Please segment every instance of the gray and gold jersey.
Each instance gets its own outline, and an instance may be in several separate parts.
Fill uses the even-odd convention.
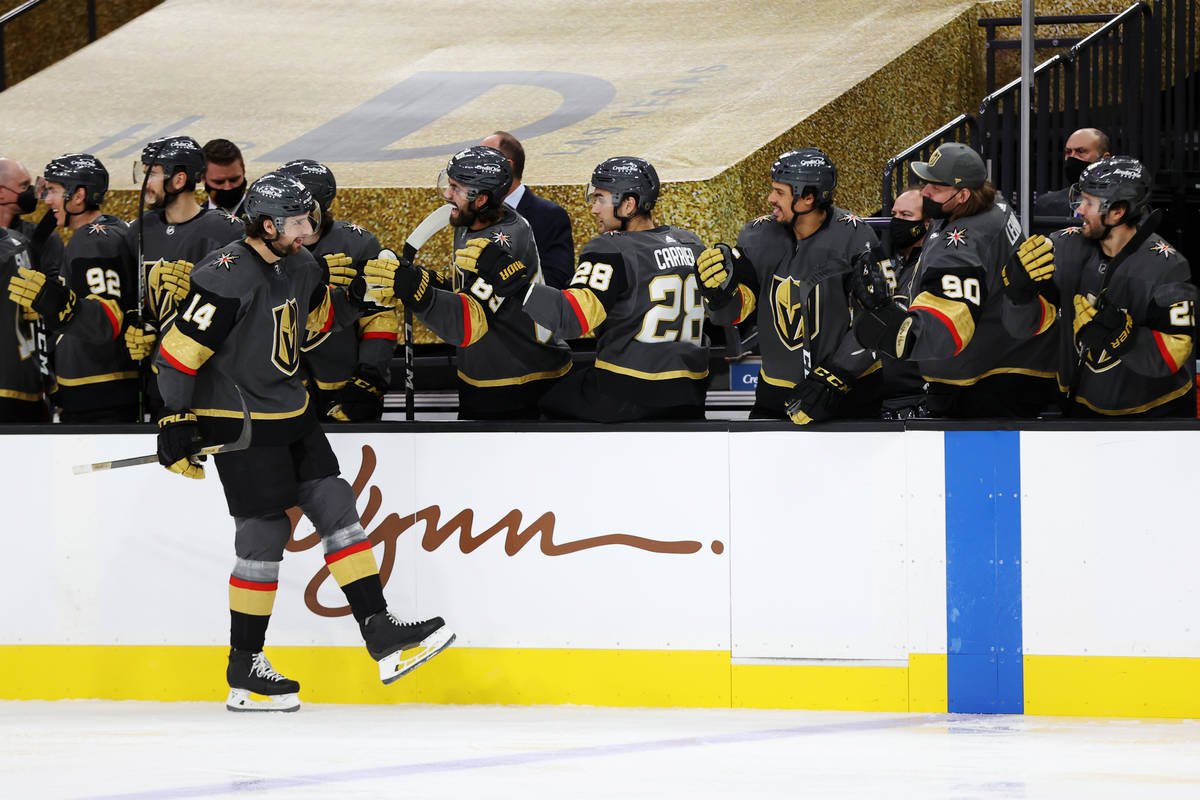
[[[125,314],[136,306],[137,296],[133,254],[128,250],[125,222],[112,215],[104,214],[75,230],[65,248],[61,278],[76,293],[78,300],[74,317],[59,333],[54,348],[54,361],[57,381],[56,404],[72,412],[137,404],[138,399],[137,370],[128,353],[122,337]]]
[[[448,343],[457,346],[458,379],[477,388],[509,387],[560,377],[571,368],[571,353],[565,342],[537,324],[521,309],[520,297],[502,298],[494,294],[492,286],[476,274],[455,270],[459,291],[436,289],[432,305],[418,316],[430,329]],[[534,237],[527,221],[513,210],[505,207],[503,216],[495,224],[476,232],[463,227],[455,227],[454,248],[459,250],[469,239],[484,238],[505,249],[536,272],[535,282],[543,283]]]
[[[196,216],[182,223],[168,223],[162,210],[147,211],[140,219],[131,223],[127,234],[130,252],[137,253],[139,231],[141,231],[143,280],[148,281],[150,271],[157,261],[186,261],[194,265],[199,263],[214,250],[241,239],[244,233],[244,226],[241,220],[226,213],[202,208]],[[150,315],[164,325],[169,322],[176,312],[174,298],[164,291],[160,296],[154,296],[148,291],[146,299]]]
[[[737,238],[737,249],[745,259],[736,263],[735,279],[743,289],[742,301],[721,309],[727,315],[734,312],[739,320],[747,315],[746,308],[756,309],[761,353],[760,397],[766,396],[768,387],[788,391],[820,365],[851,382],[879,368],[875,355],[859,346],[850,331],[851,317],[847,283],[853,257],[878,241],[869,225],[856,215],[844,209],[831,206],[821,227],[807,238],[797,240],[790,225],[781,224],[769,216],[760,217],[745,225]],[[714,313],[715,322],[733,322]]]
[[[168,410],[191,409],[208,428],[214,441],[235,436],[242,416],[237,385],[254,420],[254,444],[277,444],[292,441],[316,424],[300,374],[300,353],[305,331],[329,330],[340,317],[343,324],[356,318],[357,312],[350,308],[341,290],[330,291],[313,256],[306,249],[268,265],[247,242],[235,242],[214,252],[192,270],[191,291],[180,304],[175,323],[164,336],[157,360],[159,387]]]
[[[1195,392],[1194,339],[1196,291],[1190,282],[1189,263],[1160,236],[1153,234],[1119,264],[1104,293],[1105,301],[1127,312],[1133,321],[1133,343],[1118,359],[1105,354],[1081,362],[1074,341],[1075,294],[1093,298],[1100,295],[1109,259],[1097,242],[1083,236],[1080,228],[1074,227],[1052,233],[1055,267],[1052,290],[1025,307],[1008,304],[1009,319],[1020,316],[1022,322],[1010,328],[1053,341],[1058,350],[1058,384],[1064,392],[1076,381],[1073,402],[1105,416],[1145,413],[1180,400],[1188,416],[1194,415],[1195,405],[1184,400]],[[1057,323],[1050,327],[1045,321],[1046,316],[1057,317]]]
[[[397,312],[390,309],[362,316],[356,325],[349,325],[323,332],[309,333],[303,345],[302,359],[309,377],[321,391],[333,391],[344,385],[354,374],[358,363],[370,365],[386,380],[391,359],[395,351],[399,329]],[[375,235],[358,225],[344,221],[335,221],[331,227],[310,250],[320,263],[325,255],[342,254],[352,259],[353,266],[361,271],[365,261],[379,257],[381,246]]]
[[[907,307],[914,318],[909,336],[917,338],[909,359],[918,361],[922,374],[930,381],[957,386],[969,386],[988,376],[1007,374],[1049,379],[1055,375],[1055,351],[1047,338],[1017,339],[1007,332],[1003,319],[1002,268],[1014,256],[1023,236],[1018,218],[1003,202],[997,201],[992,208],[975,215],[955,220],[935,220],[931,225],[914,275],[913,295]]]

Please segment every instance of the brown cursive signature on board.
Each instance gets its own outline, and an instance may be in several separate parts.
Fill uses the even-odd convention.
[[[475,514],[474,509],[464,508],[441,525],[442,510],[439,505],[431,505],[403,517],[395,513],[388,513],[367,536],[372,548],[383,543],[383,552],[379,562],[380,580],[386,586],[394,565],[398,538],[417,522],[426,523],[421,545],[428,552],[434,551],[457,534],[458,548],[464,554],[469,554],[504,530],[504,552],[513,557],[536,537],[541,551],[546,556],[560,556],[605,546],[625,546],[660,554],[687,555],[697,553],[703,545],[695,540],[664,541],[617,533],[560,543],[554,542],[555,516],[552,511],[546,511],[522,529],[524,514],[515,508],[477,535],[472,533]],[[346,616],[352,613],[348,605],[331,608],[321,604],[317,597],[318,589],[330,575],[328,565],[323,565],[306,587],[304,595],[306,606],[315,614],[326,617]],[[287,511],[293,530],[286,549],[295,552],[317,547],[320,540],[316,530],[297,540],[296,531],[303,514],[298,507]],[[351,485],[356,497],[360,497],[377,465],[377,458],[372,446],[363,445],[361,468]],[[382,507],[382,493],[378,486],[370,485],[367,505],[360,517],[362,528],[368,529]],[[716,553],[723,553],[723,543],[714,540],[710,548]]]

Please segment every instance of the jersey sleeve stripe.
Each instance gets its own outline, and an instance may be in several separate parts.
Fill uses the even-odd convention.
[[[480,339],[487,333],[488,325],[484,307],[473,298],[461,293],[459,295],[463,304],[463,342],[458,346],[467,347]]]
[[[926,312],[946,327],[955,345],[954,355],[958,355],[973,336],[975,324],[969,308],[963,303],[946,299],[928,292],[923,292],[918,295],[910,306],[910,311]]]
[[[745,320],[756,308],[756,297],[745,284],[739,284],[738,289],[741,310],[740,314],[733,324],[739,324]]]
[[[107,317],[113,329],[113,339],[118,338],[123,321],[123,315],[117,302],[111,299],[100,297],[96,295],[90,295],[88,299],[95,299],[99,302]]]
[[[160,351],[164,359],[174,368],[189,375],[195,375],[198,370],[213,354],[213,350],[197,342],[181,332],[178,327],[173,327],[162,338]]]
[[[328,289],[325,290],[323,301],[311,310],[306,320],[305,326],[307,330],[320,333],[328,332],[332,328],[334,317],[334,308]]]
[[[1034,335],[1040,335],[1049,329],[1055,320],[1057,311],[1054,305],[1050,303],[1043,297],[1039,296],[1039,303],[1040,301],[1042,315]]]
[[[1174,373],[1178,371],[1187,355],[1191,350],[1192,345],[1190,336],[1178,334],[1164,334],[1158,331],[1153,331],[1154,339],[1160,353],[1166,363]]]
[[[592,290],[585,288],[570,288],[562,291],[581,325],[581,336],[601,324],[607,317],[607,312],[603,304]]]

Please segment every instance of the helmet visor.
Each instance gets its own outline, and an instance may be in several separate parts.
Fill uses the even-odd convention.
[[[303,238],[312,236],[320,228],[322,217],[319,205],[314,205],[313,209],[306,214],[302,214],[285,218],[276,218],[275,222],[281,234],[287,237]]]
[[[590,206],[598,202],[614,199],[610,191],[601,189],[590,183],[585,187],[585,203]],[[602,190],[606,194],[599,194]],[[613,202],[614,207],[618,202]]]
[[[447,170],[443,169],[439,174],[437,184],[439,195],[446,201],[457,205],[472,200],[475,194],[472,190],[452,179],[448,174]]]

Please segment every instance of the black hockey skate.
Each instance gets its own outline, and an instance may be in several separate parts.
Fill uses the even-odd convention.
[[[441,616],[418,622],[402,622],[385,610],[370,617],[359,627],[369,653],[379,664],[380,678],[384,684],[389,684],[408,673],[446,648],[454,641],[456,635],[446,627]]]
[[[287,712],[298,711],[300,704],[298,697],[299,683],[283,676],[274,670],[262,651],[254,653],[231,648],[227,670],[227,680],[231,690],[226,704],[229,711],[280,711]]]

